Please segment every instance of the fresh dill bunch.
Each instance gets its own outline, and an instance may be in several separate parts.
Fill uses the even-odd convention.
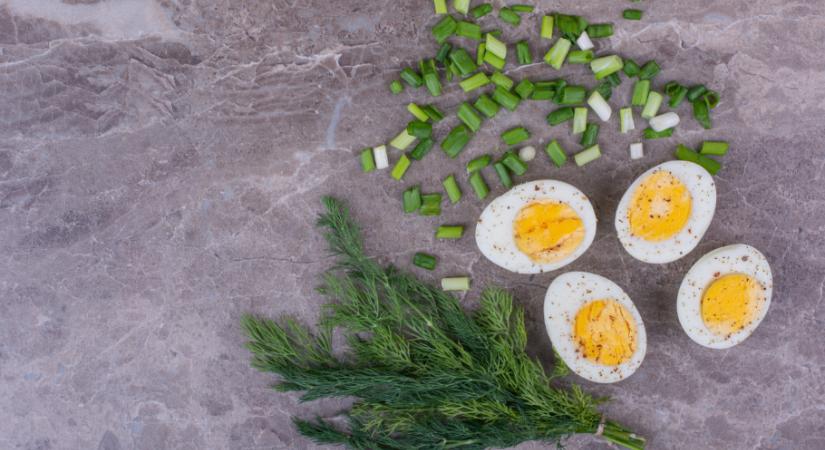
[[[568,389],[553,386],[552,380],[568,373],[560,358],[549,376],[540,363],[524,353],[527,340],[523,310],[514,306],[512,295],[498,288],[488,288],[482,293],[479,308],[473,312],[465,311],[453,296],[391,266],[385,268],[364,253],[360,230],[341,201],[326,196],[323,200],[325,210],[318,221],[333,254],[337,256],[337,264],[325,274],[319,291],[331,300],[325,307],[316,333],[288,318],[277,321],[246,315],[242,320],[254,368],[280,375],[277,391],[302,391],[303,402],[328,397],[353,397],[358,399],[345,414],[349,424],[345,430],[320,417],[312,421],[293,419],[301,434],[319,443],[344,445],[353,449],[386,449],[409,450],[438,449],[476,449],[510,447],[528,440],[541,440],[560,444],[565,437],[578,433],[600,434],[605,439],[629,449],[643,449],[645,440],[604,417],[597,409],[598,401],[574,385]],[[348,348],[343,358],[333,355],[331,335],[336,326],[347,336]]]

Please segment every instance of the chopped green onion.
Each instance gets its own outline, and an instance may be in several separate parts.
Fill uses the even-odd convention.
[[[548,124],[551,126],[555,126],[559,124],[567,121],[574,118],[575,114],[574,108],[570,107],[562,107],[555,110],[548,114],[546,119]]]
[[[530,135],[529,131],[525,127],[519,126],[510,129],[504,132],[501,136],[502,140],[508,145],[512,146],[529,139]]]
[[[574,160],[576,164],[580,167],[593,161],[599,158],[601,155],[600,149],[598,145],[594,145],[574,155]]]
[[[700,153],[704,155],[712,155],[723,156],[728,152],[729,146],[728,142],[722,141],[704,141],[701,148]]]
[[[594,57],[592,50],[576,50],[569,52],[567,62],[571,64],[584,64],[588,63],[592,61]]]
[[[489,78],[484,72],[479,72],[463,80],[459,84],[464,92],[469,92],[489,84],[491,80]]]
[[[622,18],[629,20],[641,20],[643,13],[643,11],[636,9],[625,9],[622,14]]]
[[[440,145],[442,149],[449,158],[454,158],[462,151],[469,141],[471,137],[471,133],[467,126],[463,124],[460,124],[452,128]]]
[[[598,92],[604,100],[609,100],[612,96],[613,87],[611,86],[610,82],[606,81],[602,81],[596,88],[593,92]],[[611,77],[606,77],[609,78]]]
[[[547,82],[535,82],[534,85],[534,89],[531,95],[531,100],[549,100],[553,99],[556,93],[555,85],[551,85],[545,84]]]
[[[435,256],[428,254],[419,252],[414,254],[413,259],[413,265],[421,268],[427,270],[434,270],[437,264],[437,260]]]
[[[404,89],[404,87],[398,79],[394,80],[390,83],[390,90],[393,95],[401,93]]]
[[[444,117],[443,113],[439,110],[433,105],[426,105],[421,108],[433,122],[437,122],[443,119]]]
[[[492,12],[493,8],[492,4],[485,3],[476,6],[470,10],[470,14],[476,19],[478,19]]]
[[[533,60],[532,54],[527,41],[523,40],[516,44],[517,60],[520,65],[532,64]]]
[[[488,96],[485,94],[481,94],[474,104],[474,107],[488,118],[492,118],[496,115],[500,108],[499,104],[494,101]]]
[[[521,19],[519,15],[511,9],[507,7],[502,7],[499,11],[499,19],[514,26],[519,26]]]
[[[421,107],[414,103],[409,103],[407,106],[407,110],[420,121],[425,122],[430,118]]]
[[[490,33],[486,33],[486,52],[492,53],[500,58],[505,59],[507,54],[507,48],[505,43],[498,39]]]
[[[665,93],[668,95],[669,99],[668,105],[672,108],[675,108],[679,106],[685,98],[688,92],[687,88],[674,81],[671,81],[665,85]]]
[[[621,108],[619,112],[620,122],[620,129],[621,133],[626,133],[631,130],[635,129],[635,125],[633,117],[632,108],[628,107],[624,108]]]
[[[452,48],[451,44],[444,42],[439,49],[434,59],[440,64],[444,64]]]
[[[490,65],[490,66],[499,70],[502,70],[506,63],[507,62],[503,59],[488,51],[485,51],[483,58],[484,62]]]
[[[424,138],[426,139],[421,139],[410,153],[410,157],[415,160],[420,160],[430,151],[434,144],[434,140],[431,138]]]
[[[668,112],[654,117],[649,120],[649,125],[654,131],[659,132],[663,131],[667,129],[672,128],[679,124],[680,120],[679,116],[674,112]]]
[[[530,97],[535,87],[531,81],[527,79],[523,79],[522,81],[518,83],[514,90],[522,99],[526,99]]]
[[[452,204],[456,204],[460,200],[462,193],[455,178],[453,174],[451,174],[443,180],[442,184],[445,189],[446,193]]]
[[[441,20],[432,27],[431,32],[435,39],[439,44],[443,43],[448,38],[454,34],[458,25],[456,20],[450,15],[445,15]]]
[[[473,172],[478,171],[490,165],[492,158],[490,155],[485,154],[475,158],[471,160],[467,163],[466,169],[468,174]]]
[[[447,291],[466,291],[470,289],[470,277],[449,277],[447,278],[442,278],[441,282],[442,290]]]
[[[390,142],[390,146],[403,151],[415,140],[415,136],[409,134],[405,128]]]
[[[511,5],[510,8],[514,11],[518,13],[532,13],[534,10],[534,6],[530,5],[522,4],[519,4],[515,5]]]
[[[567,158],[565,153],[556,139],[554,139],[549,143],[548,143],[545,149],[548,156],[556,166],[561,167],[565,162]]]
[[[516,175],[519,176],[523,175],[528,169],[527,163],[522,160],[517,154],[511,151],[508,151],[503,154],[501,161],[506,167]]]
[[[433,0],[435,12],[435,14],[446,14],[447,12],[446,0]]]
[[[691,103],[694,102],[707,92],[707,88],[703,85],[695,85],[690,87],[687,94],[687,98]]]
[[[456,48],[451,51],[449,55],[450,60],[461,76],[465,76],[476,70],[477,66],[466,50],[462,48]]]
[[[509,171],[503,163],[499,161],[493,164],[493,166],[497,174],[502,185],[508,188],[512,187],[513,182],[510,176]]]
[[[606,77],[605,80],[609,83],[611,87],[616,87],[620,85],[622,81],[618,71]]]
[[[471,0],[453,0],[453,7],[456,11],[466,15],[468,13],[469,7]]]
[[[499,71],[495,71],[490,77],[490,80],[495,84],[509,91],[514,85],[514,81]]]
[[[673,133],[674,128],[669,128],[662,131],[658,132],[649,127],[643,130],[643,135],[644,139],[655,139],[671,137]]]
[[[640,79],[645,80],[651,79],[655,77],[660,71],[660,67],[655,60],[650,60],[642,66],[638,75]]]
[[[544,57],[544,61],[556,70],[560,70],[569,51],[572,45],[571,41],[561,37],[551,48]]]
[[[705,155],[699,155],[698,164],[705,168],[711,175],[715,175],[721,168],[721,163]]]
[[[404,191],[402,197],[403,209],[405,213],[411,213],[417,211],[421,207],[422,203],[422,199],[420,191],[420,187],[416,185]]]
[[[441,239],[458,239],[462,237],[464,231],[464,227],[460,225],[442,225],[437,228],[436,234],[436,238]]]
[[[587,124],[588,109],[584,107],[576,107],[574,110],[573,123],[573,127],[572,134],[576,135],[584,132],[586,128]]]
[[[457,36],[461,36],[469,38],[475,40],[480,40],[482,36],[481,27],[475,23],[463,21],[458,21],[455,33]]]
[[[590,50],[594,48],[594,45],[587,32],[583,31],[579,36],[576,41],[576,45],[578,46],[580,50]],[[592,56],[591,59],[592,61]]]
[[[445,64],[446,66],[446,70],[445,77],[448,82],[452,81],[453,77],[456,76],[460,76],[455,66],[452,62],[448,60]]]
[[[609,23],[602,24],[590,24],[586,29],[586,31],[591,38],[600,38],[609,37],[614,35],[613,24]]]
[[[469,182],[474,191],[478,198],[483,200],[487,196],[489,192],[489,188],[483,178],[480,171],[476,171],[469,175]]]
[[[362,150],[360,154],[360,160],[363,172],[368,173],[374,171],[376,168],[372,148],[367,147]]]
[[[476,62],[477,66],[481,66],[484,62],[484,58],[486,51],[486,46],[485,42],[480,42],[477,47],[476,58]]]
[[[419,210],[419,214],[425,216],[435,216],[440,215],[441,211],[441,207],[442,195],[439,193],[433,193],[429,194],[421,194],[421,206]]]
[[[634,106],[643,106],[646,104],[647,100],[650,90],[650,80],[641,80],[636,82],[633,91],[631,104]]]
[[[422,76],[423,76],[424,82],[429,92],[433,96],[440,96],[442,87],[435,66],[434,60],[430,59],[420,63]]]
[[[486,32],[496,37],[498,37],[502,35],[502,30],[500,29],[493,29]]]
[[[608,121],[612,114],[612,110],[610,106],[598,91],[593,91],[587,101],[588,104],[602,121]]]
[[[647,119],[650,119],[656,116],[661,106],[663,99],[662,95],[655,91],[650,91],[648,97],[640,117]]]
[[[540,37],[544,39],[552,39],[554,24],[553,15],[546,15],[542,16],[541,20]]]
[[[562,36],[570,41],[574,41],[587,26],[587,22],[579,16],[559,14],[555,14],[555,22]]]
[[[391,172],[391,176],[395,179],[400,181],[403,177],[409,167],[411,162],[407,155],[402,153],[399,159],[396,164],[393,168]]]
[[[416,72],[409,68],[404,68],[400,73],[400,78],[412,87],[417,88],[423,84],[423,80],[421,76]]]
[[[416,120],[409,122],[406,129],[407,133],[417,138],[427,138],[431,136],[432,132],[432,125],[427,122]]]
[[[587,92],[584,86],[568,85],[563,88],[558,103],[563,105],[580,104],[584,103]]]
[[[629,150],[631,160],[635,160],[640,159],[644,156],[643,143],[634,143],[630,145]]]
[[[389,167],[388,157],[385,145],[381,145],[373,148],[373,155],[376,167],[376,169],[384,169]]]
[[[618,55],[610,55],[592,60],[590,64],[592,72],[593,72],[597,81],[608,76],[613,73],[617,72],[623,68],[623,61]]]
[[[693,115],[696,120],[701,124],[703,128],[708,129],[712,128],[709,109],[707,102],[703,99],[699,99],[694,101],[693,102]]]
[[[630,59],[626,59],[624,62],[623,73],[624,71],[625,75],[631,78],[638,75],[641,69],[636,62]]]
[[[702,96],[703,99],[710,109],[714,109],[718,104],[720,100],[720,95],[715,91],[710,90]]]
[[[590,147],[596,144],[598,139],[599,130],[600,128],[598,124],[592,123],[588,123],[582,135],[580,143],[584,148]]]
[[[498,85],[492,94],[492,98],[498,103],[510,111],[515,111],[519,104],[521,100],[518,96],[513,94],[508,90]]]
[[[687,147],[679,143],[675,152],[675,157],[680,160],[688,161],[693,162],[698,164],[699,158],[699,154]]]

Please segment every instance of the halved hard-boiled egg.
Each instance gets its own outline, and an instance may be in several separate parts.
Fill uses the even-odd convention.
[[[568,272],[557,277],[547,289],[544,306],[544,315],[547,332],[558,355],[571,370],[583,378],[600,383],[612,383],[627,378],[642,364],[646,351],[646,333],[642,319],[634,304],[623,289],[607,278],[587,272]]]
[[[497,265],[511,271],[524,274],[546,272],[560,268],[572,262],[584,253],[593,241],[596,231],[596,217],[592,206],[586,195],[572,185],[554,180],[539,180],[517,185],[491,202],[483,211],[476,226],[476,243],[482,254]]]
[[[665,263],[674,261],[688,254],[699,242],[709,226],[715,212],[716,200],[716,187],[711,175],[699,165],[684,161],[671,161],[656,166],[644,173],[633,182],[623,196],[618,206],[615,221],[618,238],[628,253],[635,258],[647,263]]]
[[[677,300],[677,310],[680,323],[690,338],[699,344],[710,348],[719,349],[729,348],[741,342],[751,335],[765,316],[770,305],[773,286],[771,269],[765,256],[755,248],[744,244],[736,244],[713,250],[698,260],[687,273],[679,289]]]

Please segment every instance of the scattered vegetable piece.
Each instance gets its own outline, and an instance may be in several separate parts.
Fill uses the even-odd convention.
[[[373,155],[376,167],[376,169],[384,169],[389,167],[388,157],[385,145],[381,145],[373,148]]]
[[[714,109],[718,104],[720,100],[720,95],[716,91],[708,90],[702,97],[710,109]]]
[[[404,87],[399,80],[393,80],[390,84],[390,90],[392,94],[399,94],[404,91]]]
[[[588,109],[584,107],[575,107],[574,110],[573,123],[572,134],[574,135],[582,133],[585,131],[587,124]]]
[[[464,148],[469,141],[471,136],[471,132],[465,124],[460,124],[451,129],[451,130],[440,145],[442,149],[448,157],[455,158]]]
[[[401,180],[409,167],[411,162],[407,155],[402,153],[391,172],[391,177],[399,181]]]
[[[487,33],[485,42],[486,46],[485,51],[491,53],[500,58],[505,59],[507,54],[507,48],[505,43],[498,39],[491,33]]]
[[[511,171],[516,175],[520,176],[527,172],[528,167],[526,163],[515,153],[511,151],[506,151],[502,157],[501,162]]]
[[[596,144],[598,139],[599,130],[600,128],[598,124],[592,123],[588,123],[582,135],[580,143],[583,147],[587,148],[592,146]]]
[[[449,198],[452,204],[456,204],[462,197],[462,193],[459,187],[454,175],[450,174],[449,176],[444,179],[442,183]]]
[[[693,108],[693,115],[696,120],[701,124],[703,128],[708,129],[712,128],[709,109],[707,102],[703,99],[700,98],[692,102]]]
[[[441,20],[432,27],[431,32],[436,41],[440,44],[455,33],[458,25],[456,20],[450,15],[445,15]]]
[[[417,120],[413,120],[408,123],[406,130],[408,134],[413,136],[417,138],[427,138],[431,136],[432,132],[432,124],[424,121]]]
[[[490,165],[492,158],[490,155],[485,154],[475,158],[468,162],[466,168],[468,174],[482,169]]]
[[[504,143],[511,146],[515,145],[528,139],[530,135],[529,131],[525,127],[519,126],[510,129],[502,133],[501,137]]]
[[[515,111],[519,104],[521,100],[519,96],[513,94],[508,90],[498,85],[492,94],[492,98],[498,103],[510,111]]]
[[[526,40],[522,40],[516,43],[517,60],[520,65],[524,65],[531,64],[533,60],[532,54],[530,49],[529,44]]]
[[[563,88],[558,102],[560,104],[566,105],[575,104],[580,104],[584,103],[587,92],[584,86],[568,85]]]
[[[549,125],[554,126],[567,121],[574,118],[575,112],[573,107],[561,107],[549,113],[546,119]]]
[[[443,65],[445,62],[452,48],[451,44],[444,42],[439,49],[434,59],[439,63]]]
[[[513,186],[512,180],[510,176],[509,171],[505,165],[501,162],[495,162],[493,166],[502,184],[503,185],[508,188]]]
[[[648,93],[648,97],[640,117],[647,119],[650,119],[656,116],[661,106],[663,100],[663,96],[657,92],[653,91]]]
[[[374,160],[372,148],[367,147],[362,150],[360,154],[360,160],[363,173],[368,173],[373,171],[376,169],[375,160]]]
[[[679,106],[685,98],[688,92],[687,88],[674,81],[671,81],[666,84],[664,89],[669,98],[668,104],[671,108],[675,108]]]
[[[623,18],[629,20],[641,20],[644,12],[638,9],[625,9],[622,14]]]
[[[623,61],[618,55],[612,55],[594,59],[590,64],[592,72],[593,72],[597,81],[623,69]]]
[[[643,65],[640,70],[638,75],[640,79],[644,80],[648,80],[654,78],[660,71],[660,67],[655,60],[650,60]]]
[[[621,108],[619,112],[620,122],[620,133],[626,133],[635,129],[635,124],[634,122],[632,108],[628,107],[625,108]]]
[[[470,289],[470,277],[449,277],[447,278],[442,278],[441,283],[442,290],[447,291],[466,291]]]
[[[657,132],[661,132],[669,128],[673,128],[679,124],[680,120],[679,116],[674,112],[668,112],[654,117],[649,120],[649,125],[653,130]]]
[[[487,3],[483,3],[474,7],[470,10],[470,14],[476,19],[478,19],[492,12],[493,8],[492,4]]]
[[[462,237],[464,231],[464,227],[460,225],[442,225],[437,228],[436,234],[436,238],[441,239],[458,239]]]
[[[430,151],[434,144],[434,140],[431,138],[424,138],[419,141],[414,148],[410,153],[410,157],[414,160],[420,160]]]
[[[624,60],[624,65],[623,70],[626,76],[630,77],[634,77],[638,75],[641,69],[636,62],[630,59]]]
[[[674,128],[670,128],[659,132],[654,131],[652,128],[648,127],[643,130],[643,135],[644,139],[655,139],[671,137],[673,133]]]
[[[541,17],[540,37],[544,39],[552,39],[554,24],[553,15],[546,15]]]
[[[420,187],[417,185],[407,189],[403,193],[402,199],[403,209],[405,213],[411,213],[417,211],[421,207],[422,201]]]
[[[531,81],[527,79],[523,79],[523,80],[517,84],[514,90],[523,100],[529,98],[533,91],[535,86]]]
[[[510,8],[506,7],[502,7],[499,11],[499,19],[511,25],[516,26],[520,24],[521,19],[519,15],[514,11]]]
[[[636,160],[642,158],[644,154],[643,149],[643,144],[641,143],[634,143],[630,145],[629,149],[630,153],[630,157],[632,160]]]
[[[416,138],[408,133],[406,128],[390,141],[390,146],[399,150],[405,150]]]
[[[435,14],[447,14],[447,9],[446,0],[433,0],[434,6]]]
[[[438,108],[433,105],[426,105],[420,108],[426,113],[429,118],[435,122],[441,121],[444,117],[443,113]]]
[[[490,77],[490,80],[495,84],[509,91],[514,85],[514,81],[499,71],[495,71]]]
[[[402,80],[412,87],[416,88],[420,87],[423,83],[423,79],[418,73],[407,67],[402,70],[399,75]]]
[[[466,50],[462,48],[454,48],[449,55],[450,60],[461,76],[465,76],[476,70],[477,66]]]
[[[487,75],[483,72],[479,72],[463,80],[459,84],[465,93],[471,91],[487,85],[491,81]]]
[[[469,7],[471,0],[453,0],[453,7],[456,11],[466,15],[468,13]]]
[[[484,59],[486,51],[486,43],[484,42],[480,42],[477,47],[476,60],[477,67],[478,66],[480,66],[484,64]]]
[[[479,130],[482,122],[482,118],[480,116],[472,106],[468,102],[463,102],[459,107],[457,113],[458,118],[471,130],[475,132]]]
[[[496,115],[500,108],[499,104],[494,101],[488,96],[485,93],[478,97],[478,98],[474,104],[474,107],[488,118],[492,118]]]
[[[433,271],[437,264],[437,260],[435,256],[426,253],[418,252],[413,255],[413,265],[414,265],[423,269]]]
[[[442,195],[439,193],[432,193],[430,194],[421,194],[421,200],[422,202],[419,210],[419,214],[425,216],[435,216],[440,215],[441,211],[441,205]]]
[[[518,151],[518,155],[520,159],[526,162],[532,161],[535,158],[536,152],[535,148],[532,146],[525,146]]]
[[[701,148],[700,153],[704,155],[711,155],[724,156],[728,152],[729,146],[728,142],[724,141],[703,141]]]
[[[690,102],[694,102],[707,92],[707,88],[703,85],[694,85],[688,89],[687,98]]]
[[[634,106],[643,106],[646,104],[647,100],[650,90],[650,80],[640,80],[635,83],[632,96],[631,103]]]
[[[591,24],[585,29],[590,38],[603,38],[612,36],[614,34],[613,25],[610,23],[606,23],[602,24]]]
[[[420,121],[425,122],[430,119],[426,113],[421,107],[414,103],[409,103],[407,106],[407,110]]]
[[[594,57],[592,50],[575,50],[569,52],[567,62],[571,64],[586,64],[592,61]]]
[[[582,50],[590,50],[594,48],[594,45],[591,40],[587,32],[586,31],[581,33],[581,34],[576,41],[577,46]]]
[[[458,21],[457,26],[455,31],[455,35],[469,38],[475,40],[479,40],[482,38],[481,27],[475,23],[464,21]]]
[[[505,60],[486,50],[483,57],[484,62],[490,65],[490,66],[499,70],[502,70],[506,63]]]
[[[569,51],[572,45],[571,41],[564,38],[559,38],[556,42],[546,54],[544,58],[544,61],[556,70],[560,70]]]
[[[612,115],[612,110],[610,106],[598,91],[593,91],[587,101],[588,104],[602,121],[608,121]]]
[[[600,149],[598,145],[594,145],[574,155],[574,160],[576,164],[580,167],[593,161],[599,158],[601,155]]]
[[[545,149],[548,156],[551,160],[556,166],[561,167],[565,162],[567,158],[565,153],[556,139],[554,139],[549,143],[548,143]]]
[[[534,10],[534,6],[525,4],[517,4],[515,5],[511,5],[510,7],[514,12],[521,13],[532,13]]]
[[[698,164],[705,168],[711,175],[716,175],[721,168],[721,163],[720,163],[714,159],[709,157],[705,155],[700,154],[699,157]]]
[[[470,184],[478,198],[483,200],[487,196],[489,192],[489,188],[483,178],[480,171],[476,171],[471,174],[468,179]]]

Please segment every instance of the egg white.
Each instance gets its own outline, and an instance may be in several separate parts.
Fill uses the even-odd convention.
[[[615,225],[618,237],[626,251],[636,259],[649,263],[661,264],[675,261],[686,255],[696,247],[711,223],[716,208],[716,189],[712,176],[703,168],[695,163],[684,161],[669,161],[654,167],[644,173],[633,182],[622,197],[616,212]],[[669,172],[685,185],[691,196],[691,211],[686,224],[676,235],[669,239],[656,242],[648,241],[635,236],[631,232],[628,217],[628,210],[634,193],[640,184],[651,174],[663,170]]]
[[[682,282],[677,296],[677,312],[681,326],[693,341],[706,347],[717,349],[725,349],[740,343],[750,336],[764,318],[770,306],[773,285],[771,269],[765,256],[755,248],[745,244],[736,244],[719,248],[706,254],[695,263],[687,273]],[[753,321],[741,330],[728,336],[719,336],[706,327],[701,314],[701,299],[708,286],[718,277],[731,273],[742,273],[754,278],[765,287],[765,302]]]
[[[606,278],[592,273],[575,271],[565,273],[559,276],[552,282],[547,291],[544,306],[544,316],[546,328],[552,344],[557,353],[568,367],[575,373],[588,380],[599,383],[612,383],[625,379],[636,371],[641,364],[646,354],[646,331],[641,316],[629,296],[618,285]],[[627,309],[635,321],[637,332],[636,350],[629,360],[616,366],[607,366],[590,361],[580,353],[574,335],[574,326],[576,315],[588,302],[599,299],[614,299]]]
[[[586,195],[572,185],[557,180],[538,180],[518,185],[495,199],[484,209],[476,225],[475,235],[478,248],[485,257],[495,264],[512,272],[527,274],[547,272],[558,269],[574,261],[586,251],[595,237],[597,220],[592,206]],[[581,218],[585,233],[583,241],[567,258],[551,263],[536,263],[518,249],[514,238],[513,227],[517,215],[522,208],[534,201],[553,201],[565,203],[573,209]]]

